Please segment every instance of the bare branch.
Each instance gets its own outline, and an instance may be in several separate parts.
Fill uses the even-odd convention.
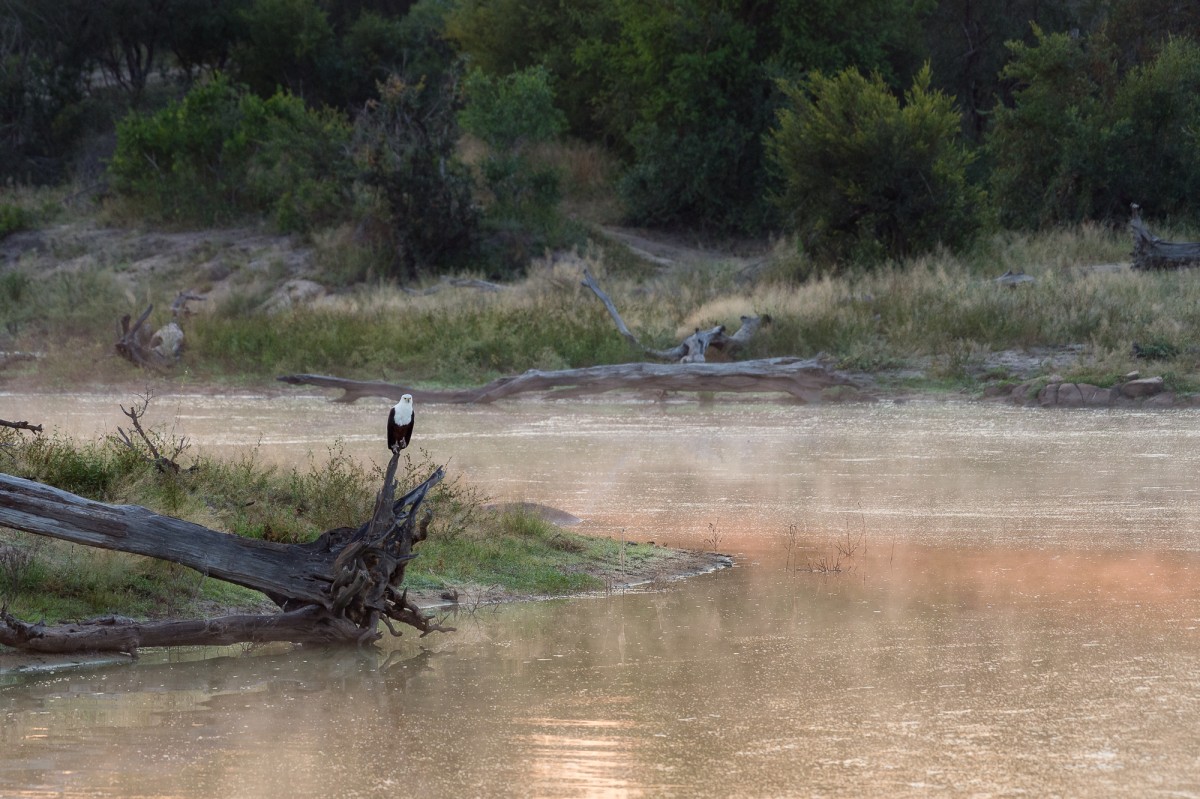
[[[582,284],[591,290],[605,306],[617,327],[619,333],[634,347],[645,352],[646,349],[628,328],[616,308],[610,297],[602,290],[586,266],[583,270],[584,277]]]
[[[141,396],[142,401],[140,407],[131,404],[129,409],[119,406],[124,414],[131,420],[135,432],[149,451],[150,455],[149,459],[160,472],[172,472],[177,473],[181,471],[180,465],[174,460],[187,446],[187,439],[178,439],[172,443],[173,452],[171,457],[164,456],[142,426],[140,421],[148,409],[149,403],[152,397],[149,393]],[[126,431],[118,426],[117,431],[124,444],[133,452],[139,453],[139,449]]]
[[[0,419],[0,427],[6,427],[8,428],[32,432],[40,435],[43,431],[43,426],[39,424],[34,426],[26,421],[13,422]]]

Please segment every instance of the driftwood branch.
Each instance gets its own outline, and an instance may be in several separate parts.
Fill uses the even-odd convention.
[[[289,384],[341,389],[345,393],[332,401],[350,403],[364,397],[398,399],[404,394],[411,394],[416,402],[454,404],[487,403],[524,393],[541,392],[552,398],[626,390],[711,392],[783,392],[803,402],[817,401],[822,391],[830,387],[854,385],[848,377],[827,367],[816,359],[773,358],[741,362],[670,364],[633,363],[551,371],[531,370],[519,375],[500,378],[480,387],[457,390],[427,390],[379,381],[360,381],[320,375],[304,374],[279,376],[277,380]]]
[[[614,322],[620,334],[636,349],[646,351],[646,349],[628,328],[611,299],[600,287],[588,269],[584,267],[582,285],[590,289],[604,305]]]
[[[424,635],[434,631],[450,631],[422,613],[401,588],[406,564],[414,558],[413,545],[423,539],[430,521],[421,506],[429,491],[445,477],[440,467],[420,485],[395,499],[398,450],[389,463],[372,519],[358,529],[338,528],[307,544],[286,545],[243,538],[154,513],[142,507],[104,504],[22,478],[0,474],[0,526],[86,545],[156,558],[188,566],[208,576],[263,592],[282,608],[281,614],[231,616],[215,619],[141,622],[115,617],[51,627],[26,623],[0,613],[0,644],[43,653],[92,650],[136,653],[138,647],[271,641],[363,645],[379,639],[378,623],[390,620],[416,627]]]
[[[43,431],[43,425],[33,425],[26,421],[20,421],[14,422],[0,419],[0,427],[4,427],[14,429],[33,432],[40,435]]]
[[[1140,207],[1136,203],[1131,205],[1132,211],[1130,225],[1133,238],[1132,268],[1136,270],[1161,270],[1176,269],[1200,265],[1200,242],[1188,243],[1168,242],[1157,237],[1147,228],[1140,216]]]
[[[770,324],[769,315],[755,316],[742,316],[740,329],[731,336],[725,334],[725,326],[719,325],[708,330],[698,329],[677,346],[664,350],[650,348],[643,345],[629,329],[610,297],[603,290],[588,269],[584,267],[582,285],[590,289],[606,308],[618,331],[632,347],[657,360],[678,363],[704,363],[708,348],[719,349],[731,354],[747,345],[763,324]]]

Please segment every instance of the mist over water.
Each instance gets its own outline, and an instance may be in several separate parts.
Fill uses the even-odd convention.
[[[715,535],[738,567],[647,592],[510,605],[458,617],[459,633],[419,640],[408,634],[375,654],[279,649],[152,651],[136,662],[45,672],[0,670],[0,796],[335,796],[368,795],[659,796],[1200,795],[1200,412],[1056,412],[958,402],[808,407],[765,403],[517,403],[477,408],[419,407],[413,444],[498,500],[528,500],[555,506],[585,519],[577,531],[698,548]],[[170,397],[155,400],[151,414],[210,454],[257,454],[283,466],[324,459],[335,438],[352,457],[383,463],[387,401],[334,406],[314,397]],[[85,438],[116,429],[124,396],[0,396],[0,418],[28,418]]]

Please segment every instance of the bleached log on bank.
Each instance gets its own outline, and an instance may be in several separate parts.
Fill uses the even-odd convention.
[[[622,337],[634,348],[654,359],[674,363],[704,363],[708,348],[721,350],[730,356],[747,345],[762,326],[771,322],[769,315],[753,316],[740,316],[740,328],[733,335],[726,335],[724,325],[719,325],[707,330],[698,329],[677,346],[664,350],[653,349],[643,345],[627,326],[612,300],[603,290],[589,270],[584,268],[582,285],[590,289],[605,307]]]
[[[38,652],[115,651],[135,654],[140,646],[221,645],[242,642],[289,641],[300,643],[360,645],[378,640],[380,621],[397,635],[389,620],[411,625],[422,632],[449,631],[427,618],[400,587],[415,544],[424,540],[433,514],[419,511],[427,494],[445,475],[440,467],[420,485],[395,500],[395,473],[400,452],[396,449],[388,466],[372,518],[357,530],[343,527],[328,531],[312,543],[288,545],[247,539],[151,512],[143,507],[96,502],[40,483],[0,473],[0,526],[86,545],[165,560],[192,568],[207,576],[264,592],[284,613],[229,616],[217,619],[138,622],[120,616],[50,627],[23,622],[0,610],[0,644]]]
[[[1200,265],[1200,242],[1170,242],[1162,240],[1149,231],[1140,216],[1140,208],[1136,203],[1131,205],[1132,211],[1130,226],[1133,237],[1132,269],[1144,271],[1178,269]]]
[[[550,398],[603,393],[616,390],[700,392],[783,392],[802,402],[816,402],[826,388],[854,385],[848,377],[821,364],[818,360],[781,357],[738,362],[671,364],[631,363],[552,371],[530,370],[520,375],[503,377],[476,388],[440,391],[378,381],[362,381],[312,374],[284,375],[276,379],[289,384],[339,389],[345,392],[333,402],[351,403],[365,397],[379,397],[398,400],[403,394],[411,394],[416,402],[456,404],[487,403],[525,393],[543,392]]]

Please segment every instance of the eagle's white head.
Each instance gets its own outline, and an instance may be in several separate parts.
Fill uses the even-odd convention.
[[[410,422],[413,418],[413,399],[411,394],[403,394],[399,401],[394,407],[394,420],[397,425],[404,425]]]

